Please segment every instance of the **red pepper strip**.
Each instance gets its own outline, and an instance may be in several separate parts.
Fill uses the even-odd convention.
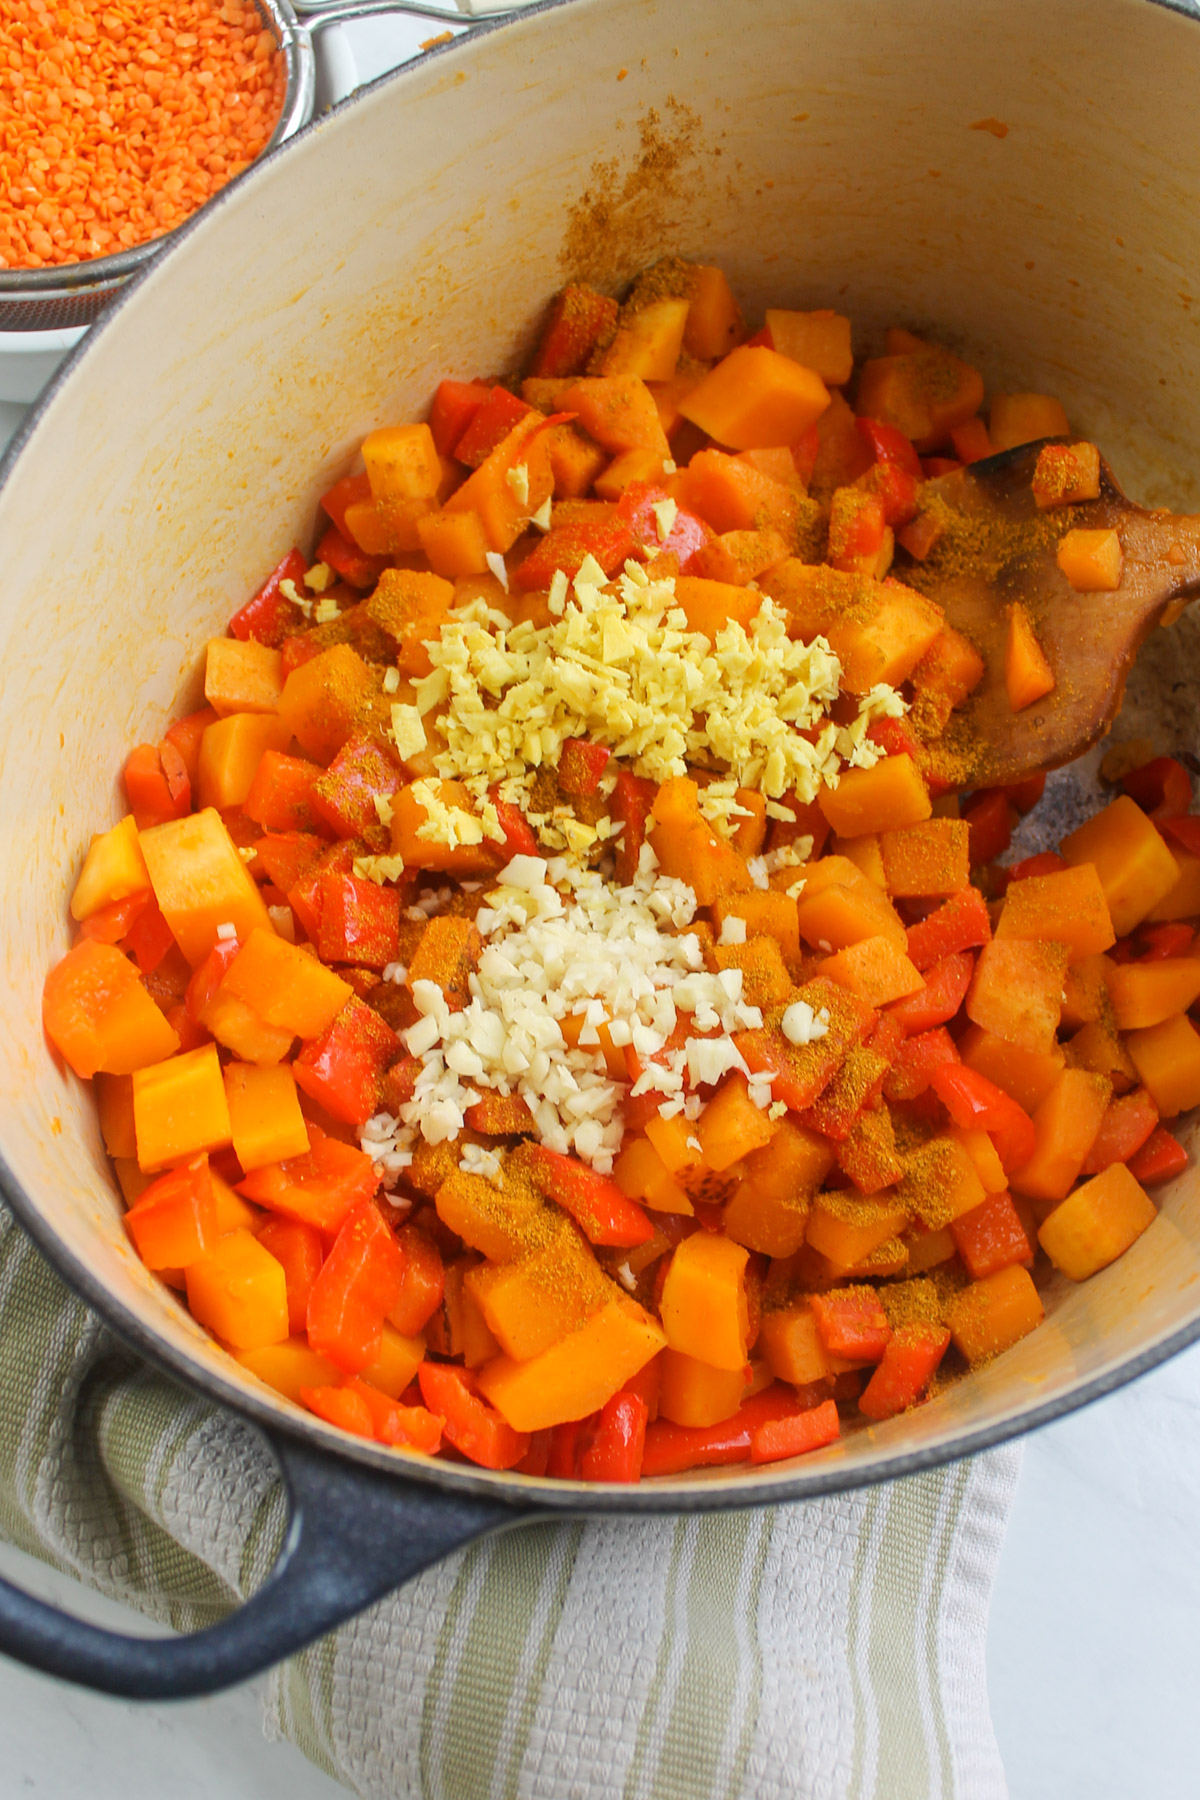
[[[920,1323],[898,1327],[858,1402],[860,1412],[877,1423],[888,1419],[914,1405],[923,1393],[950,1343],[949,1329]]]
[[[1173,757],[1159,757],[1138,768],[1130,771],[1122,778],[1121,785],[1125,793],[1134,800],[1158,822],[1187,814],[1191,804],[1192,786],[1189,771]]]
[[[511,803],[501,800],[496,791],[490,791],[489,796],[496,810],[499,825],[506,835],[502,846],[497,842],[494,846],[501,863],[506,863],[518,855],[537,855],[541,853],[532,829],[518,808]]]
[[[945,957],[927,970],[925,988],[893,1004],[888,1011],[902,1023],[909,1034],[923,1033],[952,1020],[958,1012],[967,994],[974,968],[974,958],[966,952]]]
[[[858,1362],[878,1362],[891,1335],[891,1329],[875,1290],[868,1286],[833,1289],[808,1298],[816,1320],[818,1336],[828,1353]]]
[[[583,1479],[603,1483],[635,1483],[640,1477],[648,1418],[646,1401],[638,1394],[622,1390],[609,1399],[601,1410],[589,1443],[581,1454],[580,1471]]]
[[[344,1431],[366,1439],[374,1439],[374,1425],[370,1410],[361,1393],[348,1386],[323,1386],[312,1388],[300,1388],[301,1403],[319,1417]]]
[[[633,553],[635,544],[628,524],[614,506],[608,517],[552,525],[550,530],[516,569],[516,581],[525,589],[548,589],[554,574],[559,569],[571,580],[577,574],[588,556],[593,557],[608,578],[615,575]]]
[[[361,1398],[371,1418],[373,1436],[380,1443],[417,1450],[427,1454],[435,1454],[440,1447],[445,1420],[421,1405],[412,1406],[399,1403],[361,1379],[352,1378],[343,1383],[343,1390],[352,1392]]]
[[[669,498],[669,491],[664,485],[637,482],[625,489],[617,503],[618,512],[627,521],[635,544],[647,558],[662,553],[676,554],[682,572],[686,572],[689,562],[714,536],[712,529],[700,518],[686,509],[677,507],[670,532],[665,539],[660,537],[658,516],[653,508]]]
[[[924,972],[948,956],[988,944],[992,936],[990,920],[985,901],[977,889],[970,887],[959,890],[927,918],[908,928],[908,956],[919,971]]]
[[[1140,1183],[1147,1184],[1168,1179],[1180,1173],[1188,1164],[1187,1152],[1164,1126],[1158,1125],[1146,1143],[1128,1162],[1130,1172]]]
[[[895,463],[919,481],[922,477],[921,463],[913,444],[899,429],[887,423],[864,417],[855,419],[855,427],[871,452],[875,462]]]
[[[930,1084],[947,1109],[954,1122],[961,1127],[982,1129],[990,1135],[1006,1172],[1021,1167],[1033,1154],[1036,1147],[1036,1132],[1031,1117],[1012,1097],[981,1073],[962,1064],[946,1063],[932,1073]]]
[[[1165,817],[1158,822],[1161,831],[1180,845],[1191,854],[1200,856],[1200,817],[1187,815],[1179,817]]]
[[[405,1270],[400,1297],[388,1313],[388,1321],[404,1335],[416,1336],[442,1304],[445,1282],[445,1269],[440,1249],[428,1235],[416,1225],[406,1223],[397,1230],[396,1237],[405,1257]]]
[[[982,1204],[954,1220],[949,1228],[957,1250],[971,1278],[976,1281],[1014,1264],[1031,1265],[1033,1260],[1033,1250],[1009,1194],[1005,1192],[989,1196]]]
[[[1055,852],[1042,852],[1023,860],[1009,868],[1006,872],[1010,881],[1062,872],[1071,866]]]
[[[744,1403],[730,1419],[709,1427],[685,1427],[660,1419],[647,1427],[641,1472],[642,1478],[681,1473],[692,1468],[732,1464],[749,1460],[754,1432],[773,1419],[788,1417],[806,1409],[794,1390],[776,1382]]]
[[[1046,783],[1046,774],[1042,772],[999,788],[1017,811],[1023,815],[1029,812],[1043,796]]]
[[[836,1403],[831,1398],[814,1407],[791,1416],[764,1423],[754,1433],[751,1440],[750,1459],[753,1464],[760,1465],[789,1458],[816,1450],[836,1440],[840,1434],[840,1423]]]
[[[563,1422],[553,1427],[551,1431],[551,1443],[545,1472],[551,1477],[563,1479],[578,1479],[580,1474],[580,1462],[581,1444],[586,1432],[591,1429],[599,1415],[595,1414],[584,1420]]]
[[[920,748],[916,738],[905,720],[885,717],[872,722],[867,731],[868,738],[883,750],[886,755],[909,755],[915,758]]]
[[[153,903],[152,889],[145,888],[111,903],[85,919],[80,926],[80,936],[106,944],[118,944],[124,939],[141,913]]]
[[[306,1316],[309,1346],[353,1375],[376,1360],[381,1351],[383,1321],[398,1299],[403,1285],[404,1253],[372,1200],[361,1200],[348,1212],[313,1287]]]
[[[524,1457],[514,1467],[516,1472],[539,1477],[547,1475],[550,1452],[553,1440],[553,1430],[549,1428],[542,1428],[530,1434],[530,1446]]]
[[[341,962],[381,970],[397,959],[399,946],[400,897],[398,891],[348,874],[332,873],[322,876],[319,903],[320,918],[317,945],[322,962]]]
[[[353,996],[323,1035],[304,1044],[292,1067],[297,1084],[342,1122],[357,1125],[364,1123],[376,1110],[382,1073],[400,1053],[399,1039],[383,1019]]]
[[[359,1150],[321,1133],[311,1122],[308,1126],[311,1147],[308,1153],[257,1168],[237,1182],[238,1191],[249,1199],[285,1217],[311,1226],[328,1236],[338,1233],[353,1207],[372,1198],[381,1182],[371,1158]]]
[[[368,555],[332,524],[323,535],[317,546],[316,560],[329,566],[351,586],[361,591],[374,587],[382,571],[389,563],[386,557]]]
[[[979,867],[992,862],[1008,848],[1012,834],[1012,822],[1008,798],[1002,790],[997,789],[982,794],[961,815],[969,828],[969,857],[972,867]]]
[[[139,831],[186,816],[191,811],[191,785],[184,759],[174,745],[165,739],[160,745],[140,744],[126,762],[122,778]]]
[[[1143,961],[1164,959],[1184,955],[1192,944],[1195,934],[1193,928],[1181,922],[1175,922],[1141,927],[1135,935],[1145,947],[1139,960]]]
[[[190,1164],[167,1171],[151,1183],[125,1215],[125,1224],[145,1265],[152,1269],[185,1267],[215,1247],[219,1236],[215,1199],[207,1155],[200,1157]]]
[[[492,391],[484,381],[465,382],[447,379],[439,384],[432,403],[429,423],[437,451],[442,456],[453,456],[458,443]]]
[[[588,796],[596,792],[612,753],[608,748],[585,739],[569,739],[563,743],[556,772],[558,784],[564,792],[577,796]]]
[[[655,1231],[643,1208],[627,1198],[613,1180],[597,1174],[575,1159],[555,1152],[540,1144],[529,1144],[525,1153],[531,1160],[534,1176],[542,1192],[574,1217],[591,1243],[602,1246],[631,1248],[648,1241]]]
[[[216,993],[226,973],[239,953],[241,946],[235,937],[219,939],[206,959],[196,968],[189,981],[184,1001],[189,1015],[196,1023],[202,1023],[204,1014]]]
[[[142,974],[152,974],[175,943],[175,937],[155,899],[140,910],[122,941],[123,947],[133,955]]]
[[[334,526],[347,538],[351,536],[346,527],[346,511],[350,505],[368,503],[373,499],[368,476],[364,472],[343,477],[321,497],[320,505]]]
[[[293,1334],[302,1334],[306,1331],[308,1302],[324,1258],[324,1246],[320,1232],[312,1225],[281,1217],[272,1217],[256,1226],[256,1235],[260,1243],[284,1268],[290,1329]]]
[[[209,725],[216,723],[217,715],[214,709],[207,706],[178,720],[170,726],[164,736],[163,742],[172,744],[181,756],[190,781],[194,785],[197,779],[200,749],[203,736]]]
[[[498,384],[490,390],[482,404],[477,408],[456,444],[452,453],[455,459],[474,469],[478,468],[503,441],[520,421],[534,410],[529,404]]]
[[[278,648],[286,636],[299,630],[304,624],[303,613],[279,591],[285,579],[295,582],[298,593],[304,593],[302,585],[308,564],[298,549],[292,549],[283,558],[258,591],[229,621],[229,630],[233,636],[242,641],[254,640],[273,648]]]
[[[1081,1169],[1083,1176],[1098,1174],[1115,1162],[1130,1163],[1151,1139],[1159,1122],[1157,1106],[1145,1089],[1140,1088],[1111,1100],[1102,1118],[1100,1127]]]
[[[944,1063],[956,1063],[960,1060],[955,1044],[943,1026],[908,1038],[896,1055],[884,1083],[884,1093],[887,1099],[897,1101],[915,1100],[929,1089],[932,1074]]]
[[[650,815],[657,790],[653,782],[645,778],[639,778],[623,769],[619,772],[609,808],[612,818],[624,828],[616,854],[616,878],[619,885],[628,886],[633,882],[646,832],[646,821]]]
[[[423,1362],[417,1372],[424,1401],[431,1411],[443,1417],[445,1436],[465,1457],[481,1466],[499,1470],[514,1468],[530,1450],[530,1434],[515,1431],[479,1393],[473,1377],[465,1370],[452,1365]]]

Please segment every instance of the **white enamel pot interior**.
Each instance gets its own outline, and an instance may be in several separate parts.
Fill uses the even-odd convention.
[[[1200,222],[1200,23],[1144,0],[847,0],[762,0],[738,13],[722,0],[571,0],[424,59],[325,117],[218,200],[87,338],[8,458],[0,501],[0,652],[6,853],[0,872],[5,977],[0,994],[0,1137],[11,1204],[56,1266],[127,1338],[184,1378],[257,1419],[361,1461],[450,1487],[556,1506],[661,1508],[799,1497],[897,1474],[1006,1437],[1126,1380],[1200,1334],[1200,1186],[1191,1170],[1161,1194],[1162,1216],[1125,1258],[1086,1285],[1050,1284],[1044,1328],[930,1405],[792,1465],[685,1476],[620,1493],[417,1462],[336,1434],[242,1373],[130,1252],[87,1089],[55,1065],[39,1029],[42,977],[68,944],[67,901],[90,833],[119,815],[117,773],[128,750],[197,698],[203,646],[293,541],[312,543],[316,501],[375,424],[420,416],[438,378],[519,366],[549,295],[571,274],[612,285],[667,251],[722,263],[751,315],[770,303],[846,310],[865,348],[893,321],[947,335],[982,366],[990,387],[1051,391],[1105,448],[1136,497],[1195,507],[1200,456],[1200,304],[1191,296]],[[1186,620],[1151,646],[1136,689],[1172,747],[1190,744],[1200,643]]]

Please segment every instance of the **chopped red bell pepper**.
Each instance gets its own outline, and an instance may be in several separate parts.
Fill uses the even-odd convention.
[[[519,422],[534,410],[529,404],[502,386],[495,385],[474,414],[454,447],[453,457],[473,469],[478,468],[509,434]]]
[[[483,1093],[480,1098],[465,1109],[464,1119],[469,1129],[491,1136],[531,1135],[534,1131],[533,1118],[527,1103],[519,1094],[504,1095],[490,1090]]]
[[[111,945],[120,943],[127,935],[140,915],[153,903],[152,889],[143,888],[105,906],[81,922],[79,929],[80,937]]]
[[[612,577],[633,553],[635,545],[628,523],[613,505],[608,516],[553,524],[538,545],[526,556],[516,570],[516,580],[523,589],[548,589],[556,571],[560,570],[572,580],[588,556],[592,557],[603,569],[607,577]]]
[[[637,1482],[640,1478],[648,1418],[646,1401],[638,1394],[624,1390],[610,1398],[601,1409],[589,1439],[580,1456],[580,1472],[583,1479],[600,1483],[623,1484]]]
[[[646,823],[651,814],[657,788],[653,782],[621,769],[609,804],[610,816],[623,828],[616,852],[616,881],[623,886],[631,885],[637,870],[641,849],[646,837]]]
[[[1023,860],[1006,870],[1010,881],[1062,872],[1070,866],[1061,856],[1054,852],[1041,852]]]
[[[122,947],[132,954],[142,974],[151,974],[158,968],[176,942],[175,938],[156,900],[152,900],[139,910],[122,941]]]
[[[178,720],[168,728],[164,736],[164,742],[168,742],[180,753],[190,781],[194,786],[197,780],[201,742],[207,727],[217,721],[217,714],[213,708],[206,706]]]
[[[1046,782],[1046,772],[1040,772],[1003,786],[998,790],[1005,794],[1014,808],[1022,815],[1027,814],[1040,800],[1044,793]]]
[[[352,840],[341,840],[331,846],[323,845],[318,861],[285,890],[287,899],[309,938],[315,943],[319,937],[322,901],[321,882],[326,874],[350,874],[354,860],[364,852],[365,846]]]
[[[1156,822],[1164,835],[1178,843],[1183,848],[1193,855],[1200,856],[1200,817],[1188,815],[1164,817]]]
[[[922,479],[921,463],[911,440],[891,424],[860,416],[855,421],[855,427],[870,451],[875,461],[895,463],[918,480]]]
[[[399,1039],[385,1021],[354,995],[322,1036],[305,1043],[292,1066],[296,1083],[334,1117],[348,1124],[361,1125],[376,1111],[381,1077],[400,1052]]]
[[[346,527],[346,513],[349,505],[369,503],[372,499],[369,479],[365,471],[343,477],[321,497],[320,505],[332,523],[343,536],[350,540],[351,534]]]
[[[857,1362],[878,1362],[892,1333],[875,1288],[867,1286],[852,1286],[809,1296],[809,1303],[815,1315],[818,1335],[827,1352]]]
[[[529,1434],[530,1438],[529,1448],[524,1457],[513,1467],[517,1473],[540,1477],[547,1475],[550,1453],[553,1440],[553,1429],[543,1428]]]
[[[303,1405],[326,1422],[353,1435],[370,1440],[374,1438],[374,1424],[371,1411],[362,1394],[355,1386],[300,1387],[300,1398]]]
[[[991,925],[986,903],[977,888],[969,887],[958,891],[926,918],[908,929],[907,954],[918,970],[925,972],[948,956],[985,945],[992,939]]]
[[[967,951],[944,957],[925,971],[926,988],[893,1004],[889,1009],[910,1034],[922,1033],[953,1020],[966,996],[974,970],[974,959]]]
[[[487,383],[478,380],[466,382],[446,379],[439,384],[432,403],[429,422],[435,445],[440,456],[452,457],[460,440],[492,391]]]
[[[952,429],[950,435],[955,454],[966,466],[995,454],[986,423],[977,415]]]
[[[755,1430],[751,1438],[750,1459],[752,1464],[759,1465],[779,1461],[816,1450],[836,1440],[840,1434],[840,1422],[836,1402],[828,1398],[816,1406],[789,1416],[764,1423]]]
[[[352,1375],[374,1362],[381,1352],[383,1323],[403,1288],[404,1254],[373,1200],[361,1199],[348,1211],[313,1286],[307,1312],[307,1335],[312,1348]]]
[[[598,1174],[576,1159],[553,1151],[541,1144],[527,1143],[521,1152],[528,1160],[528,1166],[542,1192],[575,1218],[590,1241],[596,1245],[630,1248],[650,1240],[654,1229],[643,1208],[627,1198],[613,1179]]]
[[[363,1402],[371,1421],[371,1434],[377,1441],[391,1446],[416,1450],[426,1454],[435,1454],[440,1447],[445,1421],[422,1405],[411,1405],[395,1400],[362,1379],[351,1377],[341,1384],[340,1392],[352,1392]]]
[[[811,482],[821,445],[821,438],[818,424],[814,422],[791,448],[792,459],[797,473],[806,487]]]
[[[919,504],[919,479],[896,462],[879,462],[863,481],[881,502],[886,525],[895,529],[910,523],[916,516]]]
[[[346,874],[326,874],[321,878],[318,947],[322,962],[351,964],[381,970],[398,958],[399,945],[400,896],[396,889]]]
[[[138,830],[145,830],[155,825],[182,818],[190,812],[192,803],[191,784],[184,759],[175,745],[164,739],[160,745],[140,744],[127,760],[123,773],[123,781]]]
[[[397,1230],[396,1239],[405,1256],[405,1268],[400,1295],[388,1314],[388,1321],[405,1336],[414,1336],[423,1330],[428,1321],[442,1304],[445,1283],[444,1266],[440,1250],[430,1237],[416,1225],[406,1223]]]
[[[584,1420],[563,1422],[551,1428],[551,1438],[545,1471],[549,1476],[560,1479],[578,1479],[580,1475],[580,1463],[581,1443],[585,1433],[595,1422],[599,1415],[595,1414]]]
[[[1165,1127],[1158,1125],[1143,1147],[1130,1158],[1127,1166],[1134,1178],[1145,1185],[1172,1178],[1188,1166],[1188,1153]]]
[[[238,1180],[236,1189],[247,1198],[288,1219],[310,1226],[328,1237],[338,1233],[353,1207],[373,1197],[381,1182],[371,1158],[358,1149],[326,1135],[309,1122],[310,1151],[257,1169]]]
[[[233,637],[242,641],[254,640],[277,649],[286,637],[302,628],[305,622],[302,611],[280,591],[283,580],[295,582],[297,593],[304,593],[303,583],[308,564],[298,549],[293,548],[281,560],[258,591],[230,620],[229,629]]]
[[[675,1474],[699,1467],[728,1465],[749,1460],[754,1433],[770,1421],[794,1416],[825,1397],[823,1391],[796,1390],[777,1382],[745,1401],[731,1418],[710,1427],[685,1427],[660,1418],[647,1427],[641,1472],[643,1479],[655,1476]]]
[[[284,683],[294,671],[323,652],[321,638],[309,630],[301,633],[287,636],[280,647],[281,659],[281,673]]]
[[[1139,768],[1127,772],[1121,782],[1122,789],[1157,821],[1188,815],[1192,794],[1191,776],[1185,766],[1171,757],[1158,757]]]
[[[868,1062],[869,1050],[856,1058],[855,1080],[844,1084],[835,1077],[813,1105],[797,1114],[796,1123],[842,1144],[847,1139],[860,1113],[873,1107],[882,1090],[892,1059],[879,1052],[874,1053],[874,1062]],[[893,1021],[890,1026],[897,1039],[897,1050],[903,1039],[902,1029]]]
[[[923,1394],[949,1346],[950,1334],[948,1328],[918,1322],[898,1327],[858,1401],[860,1411],[875,1423],[888,1419],[916,1404]]]
[[[691,559],[716,535],[700,517],[678,506],[670,530],[665,538],[661,536],[659,518],[653,508],[670,498],[667,487],[654,483],[632,483],[623,493],[617,503],[617,511],[628,523],[635,544],[647,558],[663,553],[677,555],[681,572],[686,572]]]
[[[186,1267],[217,1246],[219,1230],[208,1156],[200,1156],[189,1164],[166,1171],[150,1184],[125,1215],[126,1227],[143,1262],[151,1269]]]
[[[498,822],[505,835],[503,844],[496,842],[492,846],[501,864],[506,863],[514,857],[520,855],[534,856],[540,854],[538,843],[531,827],[517,806],[499,798],[497,790],[489,790],[489,797],[496,810]]]
[[[1105,1111],[1096,1137],[1084,1161],[1081,1172],[1084,1176],[1098,1174],[1115,1162],[1130,1163],[1150,1140],[1159,1122],[1158,1108],[1144,1088],[1139,1087],[1131,1092],[1111,1099]]]
[[[259,1242],[283,1267],[286,1281],[289,1327],[292,1334],[302,1334],[306,1329],[309,1300],[324,1258],[324,1248],[319,1231],[312,1225],[283,1217],[269,1219],[258,1227],[256,1234]]]
[[[243,811],[249,819],[271,833],[300,832],[330,834],[325,821],[317,816],[313,803],[314,784],[325,772],[320,765],[269,749],[263,755],[243,804]]]
[[[1003,790],[995,789],[981,793],[961,815],[969,828],[969,856],[972,867],[980,867],[997,859],[1011,842],[1013,824],[1009,801]]]
[[[256,842],[256,855],[271,884],[287,895],[287,891],[316,869],[327,847],[327,841],[310,832],[289,831],[282,833],[268,833]]]
[[[388,561],[387,557],[367,555],[348,537],[332,524],[321,537],[316,550],[317,561],[324,563],[352,587],[361,590],[373,589]]]
[[[612,753],[607,747],[585,739],[569,739],[563,743],[556,772],[558,784],[563,791],[579,797],[590,796],[596,792]]]
[[[978,1280],[1015,1264],[1030,1266],[1033,1261],[1033,1249],[1009,1193],[990,1194],[983,1203],[952,1221],[949,1228],[958,1252],[972,1280]]]
[[[537,377],[562,378],[583,373],[594,350],[615,328],[619,309],[616,301],[583,284],[569,284],[553,301],[530,366],[530,373]]]
[[[1194,929],[1181,921],[1139,927],[1136,936],[1143,948],[1139,960],[1146,961],[1164,959],[1186,955],[1195,937]]]
[[[921,457],[922,472],[926,479],[935,480],[942,476],[958,471],[963,467],[962,463],[956,459],[937,456]]]
[[[892,1100],[913,1100],[928,1091],[933,1073],[944,1064],[959,1062],[959,1056],[955,1044],[943,1026],[908,1038],[897,1053],[884,1084],[885,1095]]]
[[[317,772],[311,783],[310,801],[313,812],[340,838],[366,836],[378,830],[380,823],[376,797],[390,800],[408,778],[393,757],[372,740],[356,733],[346,740],[326,770]],[[288,829],[288,825],[272,823],[272,829]],[[294,828],[304,829],[299,820]]]
[[[242,947],[235,936],[219,939],[206,959],[196,967],[189,981],[185,997],[186,1010],[195,1022],[200,1023],[230,966]]]
[[[1036,1131],[1031,1117],[1010,1095],[978,1071],[960,1063],[945,1062],[931,1074],[931,1085],[957,1125],[969,1129],[981,1129],[989,1133],[1006,1173],[1021,1166],[1033,1155],[1036,1146]]]
[[[872,721],[866,736],[888,756],[907,755],[916,758],[921,747],[906,720],[886,717]]]
[[[511,1469],[522,1460],[530,1448],[530,1434],[515,1431],[478,1391],[477,1383],[467,1370],[447,1364],[434,1364],[427,1361],[421,1364],[417,1374],[422,1394],[428,1408],[443,1418],[445,1436],[465,1457],[481,1466],[497,1470]]]

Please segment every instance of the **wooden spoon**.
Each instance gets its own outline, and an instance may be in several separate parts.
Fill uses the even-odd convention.
[[[1039,510],[1030,485],[1042,442],[1016,447],[927,483],[924,494],[938,497],[949,510],[947,533],[923,563],[893,573],[943,606],[948,622],[971,640],[985,661],[984,678],[966,704],[953,715],[945,740],[930,745],[935,765],[943,761],[954,784],[999,785],[1073,759],[1102,737],[1120,708],[1125,683],[1139,648],[1157,623],[1170,623],[1200,589],[1200,517],[1140,509],[1126,498],[1102,457],[1099,498],[1069,507]],[[1016,714],[1010,709],[1003,675],[1010,603],[1023,603],[1057,680],[1054,691]],[[1075,592],[1056,564],[1057,543],[1069,528],[1117,530],[1125,561],[1120,587],[1112,592]]]

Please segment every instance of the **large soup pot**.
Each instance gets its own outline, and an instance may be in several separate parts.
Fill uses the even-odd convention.
[[[125,1694],[181,1694],[218,1688],[292,1651],[474,1535],[542,1515],[727,1507],[805,1498],[895,1477],[998,1443],[1115,1388],[1200,1337],[1200,1180],[1193,1168],[1161,1192],[1162,1216],[1123,1259],[1082,1287],[1053,1281],[1043,1328],[915,1414],[859,1432],[793,1465],[699,1473],[619,1491],[424,1461],[340,1435],[242,1372],[131,1253],[89,1092],[54,1064],[39,1027],[42,977],[68,945],[67,902],[88,835],[122,810],[115,775],[132,743],[158,737],[175,708],[197,702],[202,648],[290,544],[312,542],[316,503],[374,425],[420,415],[438,378],[519,366],[549,295],[570,275],[613,287],[669,251],[722,263],[747,307],[834,305],[854,316],[860,349],[894,321],[946,335],[983,367],[990,386],[1059,394],[1075,426],[1099,439],[1138,498],[1194,508],[1200,457],[1200,302],[1191,295],[1200,237],[1200,24],[1146,0],[846,0],[760,0],[739,12],[723,0],[574,0],[533,10],[374,85],[274,154],[219,198],[93,331],[13,447],[0,494],[0,760],[4,786],[0,1118],[4,1196],[57,1270],[140,1353],[267,1432],[292,1492],[291,1524],[274,1575],[236,1615],[205,1633],[165,1642],[111,1637],[0,1587],[0,1646],[40,1667]],[[1186,619],[1144,651],[1128,704],[1154,719],[1162,747],[1190,747],[1200,642]]]

